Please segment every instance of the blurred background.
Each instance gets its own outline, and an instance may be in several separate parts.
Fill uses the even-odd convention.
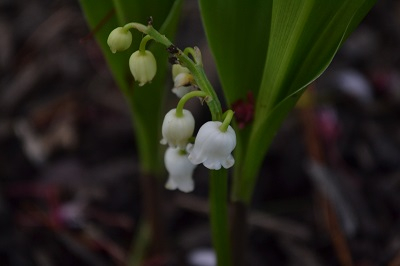
[[[137,251],[132,248],[132,240],[138,233],[139,220],[142,212],[137,157],[129,111],[87,26],[77,0],[1,0],[0,8],[0,266],[126,265],[127,258]],[[270,149],[261,172],[249,217],[248,265],[344,265],[348,266],[400,265],[400,2],[395,0],[379,1],[338,53],[329,69],[309,88],[297,107],[287,118]],[[203,167],[198,167],[195,174],[196,190],[190,194],[162,190],[164,221],[167,232],[168,253],[149,257],[144,265],[183,265],[206,266],[214,265],[207,214],[207,173]],[[203,53],[206,71],[215,87],[219,86],[214,64],[205,40],[196,0],[189,0],[185,2],[176,44],[181,47],[198,45]],[[170,107],[177,101],[172,96],[166,105]]]

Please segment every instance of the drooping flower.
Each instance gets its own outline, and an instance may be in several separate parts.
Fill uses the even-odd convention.
[[[174,82],[174,87],[172,90],[173,93],[177,95],[177,97],[182,98],[183,96],[191,91],[195,90],[194,85],[193,87],[194,80],[193,76],[190,72],[189,69],[178,64],[174,64],[172,68],[172,75]]]
[[[129,48],[132,42],[132,36],[131,32],[127,29],[125,29],[122,27],[116,27],[109,35],[107,41],[108,46],[109,46],[112,53],[116,53],[118,51],[123,51]]]
[[[142,86],[147,83],[152,81],[156,73],[157,69],[156,60],[154,56],[151,52],[147,50],[143,51],[138,50],[132,54],[129,60],[129,64],[130,70],[134,78],[139,82],[139,86]]]
[[[165,116],[162,126],[162,133],[163,139],[159,142],[162,144],[167,144],[172,147],[178,147],[184,150],[188,142],[189,138],[191,138],[193,134],[195,125],[195,121],[193,116],[190,111],[183,109],[182,112],[182,116],[176,116],[176,109],[171,109]]]
[[[165,185],[166,188],[172,190],[178,189],[183,192],[187,193],[193,191],[194,187],[194,182],[192,177],[193,171],[197,165],[192,164],[188,159],[186,151],[176,148],[169,147],[165,153],[164,160],[165,166],[169,174],[169,177]]]
[[[190,152],[188,159],[194,164],[199,164],[203,163],[204,166],[212,170],[220,170],[221,165],[225,168],[229,168],[234,165],[234,159],[231,153],[236,145],[236,133],[230,125],[225,132],[221,131],[220,127],[222,123],[218,121],[209,121],[200,128],[195,141],[193,148]]]
[[[174,79],[174,87],[172,90],[173,93],[177,95],[177,97],[181,98],[186,94],[196,89],[194,87],[193,85],[194,79],[192,75],[193,74],[185,73],[179,73]]]

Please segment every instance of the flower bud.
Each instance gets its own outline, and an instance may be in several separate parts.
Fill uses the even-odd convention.
[[[172,91],[178,98],[181,98],[186,94],[190,92],[195,90],[193,86],[183,86],[181,87],[173,88]]]
[[[139,82],[139,86],[142,86],[147,83],[151,82],[155,75],[157,70],[156,61],[153,54],[150,51],[146,50],[142,52],[138,50],[132,54],[129,60],[129,64],[130,70],[135,80]]]
[[[191,86],[194,80],[192,74],[188,73],[179,73],[174,79],[174,87],[177,88],[184,86],[184,87],[189,86]]]
[[[212,170],[219,170],[222,166],[227,169],[234,165],[234,159],[231,153],[236,145],[236,136],[235,132],[231,126],[228,126],[227,130],[224,132],[220,130],[221,122],[217,121],[209,121],[200,128],[195,141],[193,149],[190,152],[188,159],[194,164],[198,164],[203,163],[204,166]]]
[[[112,53],[116,53],[118,51],[123,51],[129,48],[132,42],[132,35],[130,31],[125,29],[122,27],[118,27],[112,31],[109,35],[107,41],[108,46],[109,46]]]
[[[181,150],[178,148],[173,148],[169,147],[166,151],[164,158],[165,166],[169,174],[168,180],[165,186],[166,188],[171,190],[178,189],[183,192],[187,193],[193,191],[194,187],[194,183],[192,178],[193,170],[195,169],[196,165],[193,164],[188,160],[186,152]]]
[[[189,73],[183,73],[185,72],[178,74],[174,79],[174,87],[172,90],[173,93],[177,95],[177,97],[181,98],[186,94],[196,89],[192,85],[194,81],[193,76]]]
[[[162,133],[163,139],[159,142],[162,144],[168,144],[172,147],[178,147],[184,150],[185,149],[189,139],[193,135],[195,124],[194,118],[190,111],[183,109],[183,115],[180,117],[176,116],[176,109],[171,109],[166,115],[163,122],[162,127]]]
[[[172,79],[175,80],[175,77],[180,74],[183,73],[190,73],[189,69],[180,65],[181,64],[174,64],[172,67]]]

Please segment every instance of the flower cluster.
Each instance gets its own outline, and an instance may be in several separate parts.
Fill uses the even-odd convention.
[[[213,89],[204,82],[204,75],[199,79],[202,74],[197,73],[195,76],[189,69],[197,71],[199,67],[202,68],[201,55],[199,48],[186,48],[183,53],[173,45],[165,41],[165,36],[146,35],[141,41],[139,49],[130,56],[129,63],[130,70],[135,80],[142,86],[152,81],[157,72],[157,64],[153,54],[146,49],[147,42],[153,38],[167,46],[169,51],[177,63],[172,66],[172,76],[174,84],[172,91],[180,99],[177,107],[169,111],[165,116],[162,126],[162,138],[160,143],[169,146],[165,153],[164,160],[165,166],[169,174],[165,187],[172,190],[177,189],[184,192],[190,192],[195,188],[192,176],[194,170],[197,165],[202,164],[210,170],[218,170],[222,167],[229,168],[233,166],[235,161],[231,154],[236,145],[236,135],[230,124],[234,112],[230,110],[223,115],[223,121],[210,121],[201,126],[195,138],[193,135],[196,121],[190,111],[183,108],[186,101],[194,97],[199,97],[209,102],[213,101],[219,104],[213,110],[219,114],[217,117],[221,117],[222,113],[219,102]],[[129,23],[122,27],[115,28],[110,34],[107,41],[112,53],[126,50],[132,45],[132,35],[129,30],[135,28],[142,32],[147,32],[148,27],[137,23]],[[182,62],[178,60],[179,55],[185,62],[182,67]],[[202,84],[203,88],[196,83],[196,79]],[[188,58],[189,53],[193,59]]]
[[[152,80],[156,74],[157,68],[156,60],[153,54],[149,51],[145,49],[146,43],[151,39],[150,37],[146,38],[145,36],[142,40],[139,50],[135,51],[130,57],[129,62],[129,67],[132,74],[135,80],[139,82],[139,86],[142,86],[152,81]],[[120,52],[127,50],[131,46],[132,40],[132,35],[128,27],[118,27],[111,32],[107,40],[107,43],[112,53]]]
[[[162,126],[162,134],[163,138],[160,143],[169,145],[164,160],[166,168],[169,173],[169,178],[165,186],[168,189],[178,189],[184,192],[191,192],[194,188],[192,174],[196,165],[202,164],[210,170],[218,170],[222,167],[229,168],[234,165],[234,159],[231,153],[236,145],[236,135],[233,129],[229,124],[231,117],[224,123],[217,121],[210,121],[201,126],[193,144],[190,141],[193,135],[195,122],[194,118],[190,111],[181,108],[187,100],[194,97],[204,97],[207,95],[200,91],[196,91],[193,77],[188,69],[175,64],[173,67],[173,77],[175,85],[173,90],[181,90],[182,94],[174,93],[181,99],[176,109],[170,110],[165,116]],[[184,83],[179,83],[184,74],[188,81]],[[184,91],[182,87],[190,88]]]

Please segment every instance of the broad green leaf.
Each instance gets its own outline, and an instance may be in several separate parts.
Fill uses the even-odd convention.
[[[328,66],[345,38],[349,34],[349,30],[359,23],[362,17],[357,15],[361,12],[365,14],[364,6],[367,1],[318,1],[305,0],[301,1],[274,1],[271,24],[271,34],[260,92],[257,101],[255,122],[250,137],[250,141],[243,164],[243,178],[238,181],[238,187],[242,187],[238,193],[237,197],[248,202],[250,199],[257,174],[265,154],[279,126],[297,101],[306,86],[318,77]],[[244,186],[248,187],[247,191]]]
[[[227,5],[228,14],[221,12],[217,18],[210,14],[214,0],[201,0],[202,14],[207,34],[217,65],[223,89],[229,103],[244,95],[248,90],[243,84],[260,85],[256,88],[251,87],[257,101],[253,125],[244,130],[237,131],[238,139],[238,147],[235,153],[236,159],[233,188],[233,199],[246,202],[250,201],[256,178],[262,162],[269,146],[277,130],[308,84],[317,78],[326,69],[344,40],[359,23],[375,2],[375,0],[276,0],[266,1],[261,4],[257,1],[217,1],[220,9]],[[258,8],[255,14],[265,14],[264,19],[259,20],[264,26],[251,27],[255,22],[251,14],[243,15],[240,11],[253,4]],[[227,26],[231,21],[236,25],[247,25],[243,30],[234,32],[231,27]],[[255,42],[257,53],[246,53],[240,48],[245,47],[245,51],[252,50],[253,36],[257,36]],[[225,58],[230,54],[223,49],[236,52],[237,61]],[[247,56],[247,60],[241,61]],[[237,42],[233,41],[236,37]],[[260,68],[262,72],[260,77]]]
[[[117,0],[112,1],[79,0],[89,25],[94,33],[96,39],[100,46],[117,84],[126,98],[132,111],[138,149],[142,167],[145,172],[152,173],[157,173],[162,169],[161,164],[160,147],[159,143],[162,114],[161,114],[165,89],[165,81],[167,65],[167,54],[164,47],[150,43],[149,50],[151,50],[156,58],[157,62],[157,73],[152,83],[140,87],[134,82],[129,70],[129,66],[128,61],[131,54],[138,49],[142,34],[133,30],[133,43],[130,49],[121,53],[112,54],[106,42],[109,34],[115,27],[122,26],[129,22],[137,22],[146,24],[151,15],[154,20],[153,25],[169,38],[173,38],[175,33],[179,17],[182,0],[165,0],[161,1],[153,0],[142,1],[138,0],[127,1]]]
[[[256,115],[261,118],[257,122],[262,120],[263,114],[293,92],[309,83],[322,73],[328,66],[342,41],[353,18],[357,11],[364,2],[363,0],[343,1],[332,0],[328,1],[303,0],[297,1],[290,1],[275,1],[273,7],[273,14],[271,22],[271,35],[260,93],[258,98]]]
[[[260,86],[265,60],[269,35],[269,28],[271,12],[272,0],[259,0],[245,1],[223,0],[199,0],[201,13],[207,38],[215,59],[221,83],[224,89],[225,95],[229,104],[239,99],[246,97],[248,91],[252,91],[256,96]]]
[[[250,1],[230,0],[200,0],[199,3],[203,22],[208,42],[212,51],[217,67],[220,80],[228,106],[240,99],[245,99],[248,92],[252,92],[255,98],[257,96],[262,78],[268,44],[272,6],[272,0],[254,0]],[[235,173],[241,173],[241,158],[245,155],[246,145],[249,139],[250,130],[250,126],[240,131],[237,131],[237,146],[235,152]]]

